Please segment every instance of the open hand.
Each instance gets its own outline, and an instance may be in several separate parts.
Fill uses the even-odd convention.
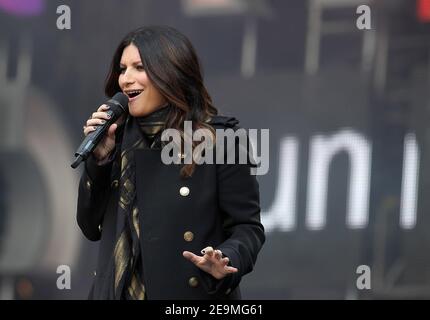
[[[202,250],[203,256],[196,255],[191,252],[187,251],[183,251],[183,256],[187,259],[193,263],[199,268],[204,271],[210,274],[215,278],[219,280],[231,273],[239,272],[237,268],[228,266],[229,258],[227,257],[222,258],[222,252],[219,250],[215,250],[209,246]]]

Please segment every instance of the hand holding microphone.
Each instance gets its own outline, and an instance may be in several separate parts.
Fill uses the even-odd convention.
[[[93,153],[97,160],[102,160],[105,158],[111,153],[115,146],[115,132],[118,126],[118,124],[124,120],[124,116],[128,111],[128,98],[125,94],[118,92],[109,101],[98,108],[97,112],[93,113],[91,117],[87,121],[86,126],[84,126],[84,133],[86,137],[78,149],[75,153],[76,158],[70,167],[75,168],[82,162],[86,160],[91,153]]]
[[[115,132],[123,117],[121,116],[115,123],[111,124],[107,131],[107,132],[93,151],[94,157],[99,161],[105,159],[113,150],[115,146]],[[108,105],[104,104],[98,108],[97,112],[93,113],[91,117],[87,121],[86,125],[84,127],[84,135],[86,136],[92,132],[94,132],[99,126],[103,125],[110,120],[111,116],[108,112],[110,108]]]

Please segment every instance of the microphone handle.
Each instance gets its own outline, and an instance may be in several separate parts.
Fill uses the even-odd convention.
[[[117,119],[117,118],[112,110],[107,110],[107,114],[111,116],[103,125],[98,125],[95,130],[87,135],[77,150],[75,154],[76,158],[74,162],[71,166],[72,168],[76,168],[81,162],[86,160],[90,154],[105,135],[108,129]]]

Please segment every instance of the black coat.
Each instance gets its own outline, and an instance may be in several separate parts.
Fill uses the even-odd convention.
[[[138,198],[142,255],[145,288],[148,299],[240,299],[239,284],[243,275],[251,271],[256,261],[257,255],[265,240],[264,229],[260,221],[259,186],[255,176],[250,175],[250,164],[209,164],[197,165],[191,178],[181,178],[179,174],[181,164],[166,165],[161,162],[160,149],[144,149],[135,151],[136,169],[136,187]],[[100,299],[103,286],[107,285],[105,275],[108,262],[113,252],[115,243],[118,194],[119,166],[111,163],[99,167],[91,157],[86,162],[85,169],[80,181],[77,211],[77,222],[83,233],[89,240],[96,241],[101,240],[99,250],[98,263],[90,298]],[[183,257],[182,252],[186,250],[198,254],[207,246],[211,246],[222,251],[225,256],[229,257],[231,265],[238,268],[238,272],[230,275],[221,280],[217,280]],[[215,116],[210,123],[215,128],[232,128],[236,131],[238,121],[233,118]],[[189,195],[179,190],[184,187],[189,191]]]

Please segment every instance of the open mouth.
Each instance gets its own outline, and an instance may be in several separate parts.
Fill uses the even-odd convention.
[[[129,99],[133,99],[142,93],[145,90],[132,90],[128,91],[125,91],[125,92],[129,98]]]

